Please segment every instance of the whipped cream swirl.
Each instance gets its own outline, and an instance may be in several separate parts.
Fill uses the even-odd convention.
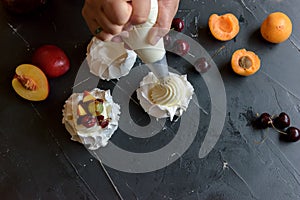
[[[166,79],[164,83],[159,83],[152,88],[150,89],[149,94],[150,100],[155,104],[167,106],[173,106],[181,102],[182,96],[182,91],[186,90],[185,89],[185,86],[180,78],[173,76],[172,78],[168,77],[167,80]]]
[[[137,89],[137,96],[143,109],[149,114],[157,118],[161,118],[170,117],[171,122],[175,115],[181,116],[188,106],[190,100],[191,100],[194,90],[192,86],[187,80],[186,75],[179,75],[171,72],[169,77],[162,83],[158,80],[151,71],[142,81],[140,84],[140,88]]]

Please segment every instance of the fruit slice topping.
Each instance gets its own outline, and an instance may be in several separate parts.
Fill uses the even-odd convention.
[[[79,120],[80,124],[81,124],[87,128],[91,128],[92,127],[97,123],[97,121],[95,117],[89,115],[85,115],[85,116],[79,118]]]
[[[103,108],[103,103],[99,101],[95,100],[95,101],[89,103],[88,106],[88,110],[90,114],[94,116],[98,116],[101,115],[102,111],[103,113],[104,106]]]
[[[103,115],[99,115],[98,117],[97,115],[97,119],[99,123],[99,124],[104,120],[104,116]]]
[[[49,87],[47,78],[43,72],[37,67],[33,65],[29,64],[22,64],[16,68],[16,73],[12,81],[12,86],[18,95],[19,95],[25,99],[33,101],[38,101],[45,100],[47,97],[49,93]]]
[[[109,119],[105,119],[107,120],[103,120],[100,124],[101,128],[103,128],[103,129],[107,127],[109,124]]]
[[[96,100],[96,98],[87,91],[84,91],[83,98],[82,102],[85,103],[87,102]]]
[[[83,104],[78,104],[77,114],[80,116],[82,116],[87,115],[87,114],[84,108]]]
[[[96,124],[102,128],[106,128],[108,125],[110,121],[107,110],[109,110],[110,106],[104,106],[104,99],[99,98],[95,98],[90,92],[86,91],[84,91],[83,98],[78,104],[77,109],[77,114],[78,116],[77,123],[82,125],[88,128],[95,126]]]

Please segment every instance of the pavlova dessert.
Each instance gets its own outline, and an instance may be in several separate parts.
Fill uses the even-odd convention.
[[[135,62],[137,57],[136,53],[132,50],[129,50],[124,47],[124,43],[120,42],[115,42],[109,41],[105,42],[100,40],[95,37],[93,37],[87,48],[87,62],[91,73],[99,77],[104,80],[117,79],[128,74]]]
[[[63,111],[63,118],[62,122],[71,136],[71,140],[79,142],[87,146],[88,149],[93,150],[106,146],[109,140],[118,127],[118,124],[120,112],[120,107],[118,104],[114,103],[111,95],[109,90],[101,90],[95,87],[95,89],[81,93],[74,93],[66,100]]]
[[[194,90],[193,86],[188,81],[186,75],[180,75],[170,72],[168,77],[162,82],[156,78],[156,76],[150,71],[149,74],[143,78],[144,79],[140,82],[140,86],[137,90],[137,96],[139,100],[142,107],[148,114],[157,118],[163,118],[170,117],[171,122],[175,115],[180,117],[187,108],[190,101],[192,97]]]

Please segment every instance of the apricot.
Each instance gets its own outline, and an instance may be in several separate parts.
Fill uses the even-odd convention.
[[[283,42],[288,39],[292,32],[292,23],[289,17],[285,14],[281,12],[275,12],[268,15],[261,25],[260,30],[262,37],[266,40],[272,43],[279,43]]]
[[[40,101],[44,100],[48,97],[49,91],[49,86],[47,78],[43,71],[37,67],[33,65],[29,64],[22,64],[16,68],[15,73],[16,73],[12,81],[12,86],[17,94],[21,96],[22,98],[33,101]]]
[[[212,14],[209,18],[208,22],[209,28],[213,36],[217,39],[221,41],[227,41],[233,39],[239,32],[240,27],[239,26],[239,22],[235,15],[231,14],[232,13],[228,13],[223,15]]]
[[[260,66],[260,59],[255,53],[251,51],[247,51],[246,49],[239,49],[234,52],[231,59],[231,65],[234,72],[238,74],[243,76],[247,76],[251,75],[255,73],[259,70]]]

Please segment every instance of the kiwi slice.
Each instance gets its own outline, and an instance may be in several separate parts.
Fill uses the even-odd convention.
[[[104,107],[102,102],[98,101],[94,101],[88,104],[88,109],[89,113],[93,115],[93,116],[97,116],[101,115],[101,114],[103,111]]]

